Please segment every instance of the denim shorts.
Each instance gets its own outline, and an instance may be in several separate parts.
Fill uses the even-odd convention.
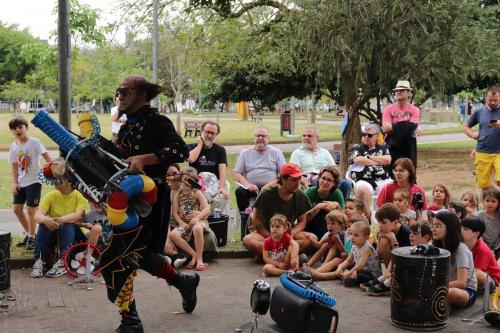
[[[25,187],[21,187],[16,195],[13,196],[13,204],[25,204],[31,207],[38,207],[40,201],[42,184],[38,183],[34,183]]]
[[[469,298],[468,302],[466,306],[468,307],[473,305],[475,303],[477,295],[476,291],[469,288],[465,288],[465,291],[469,294]]]

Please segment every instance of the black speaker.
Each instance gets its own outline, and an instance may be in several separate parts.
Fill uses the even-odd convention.
[[[327,333],[336,332],[338,324],[338,314],[336,310],[332,308],[308,299],[302,298],[281,286],[277,286],[272,293],[270,308],[270,316],[285,333]]]

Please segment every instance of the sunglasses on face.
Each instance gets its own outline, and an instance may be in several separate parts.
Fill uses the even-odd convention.
[[[362,133],[362,137],[366,137],[365,136],[369,138],[371,138],[377,134],[368,133],[364,132]]]
[[[123,97],[125,98],[131,95],[135,90],[136,89],[125,87],[120,87],[116,89],[115,96],[118,97]]]

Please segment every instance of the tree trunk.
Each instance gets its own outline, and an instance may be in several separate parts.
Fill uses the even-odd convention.
[[[341,162],[340,169],[341,177],[344,178],[346,174],[348,168],[349,148],[350,144],[359,143],[361,139],[361,126],[358,109],[354,109],[354,105],[357,97],[353,79],[347,80],[345,96],[345,105],[346,111],[349,115],[349,118],[344,135],[342,137],[342,145]]]

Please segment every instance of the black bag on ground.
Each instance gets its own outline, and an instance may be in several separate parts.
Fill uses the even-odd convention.
[[[272,295],[270,307],[270,316],[285,333],[327,333],[336,331],[338,323],[338,314],[336,310],[332,308],[308,299],[302,298],[281,286],[276,286]]]

